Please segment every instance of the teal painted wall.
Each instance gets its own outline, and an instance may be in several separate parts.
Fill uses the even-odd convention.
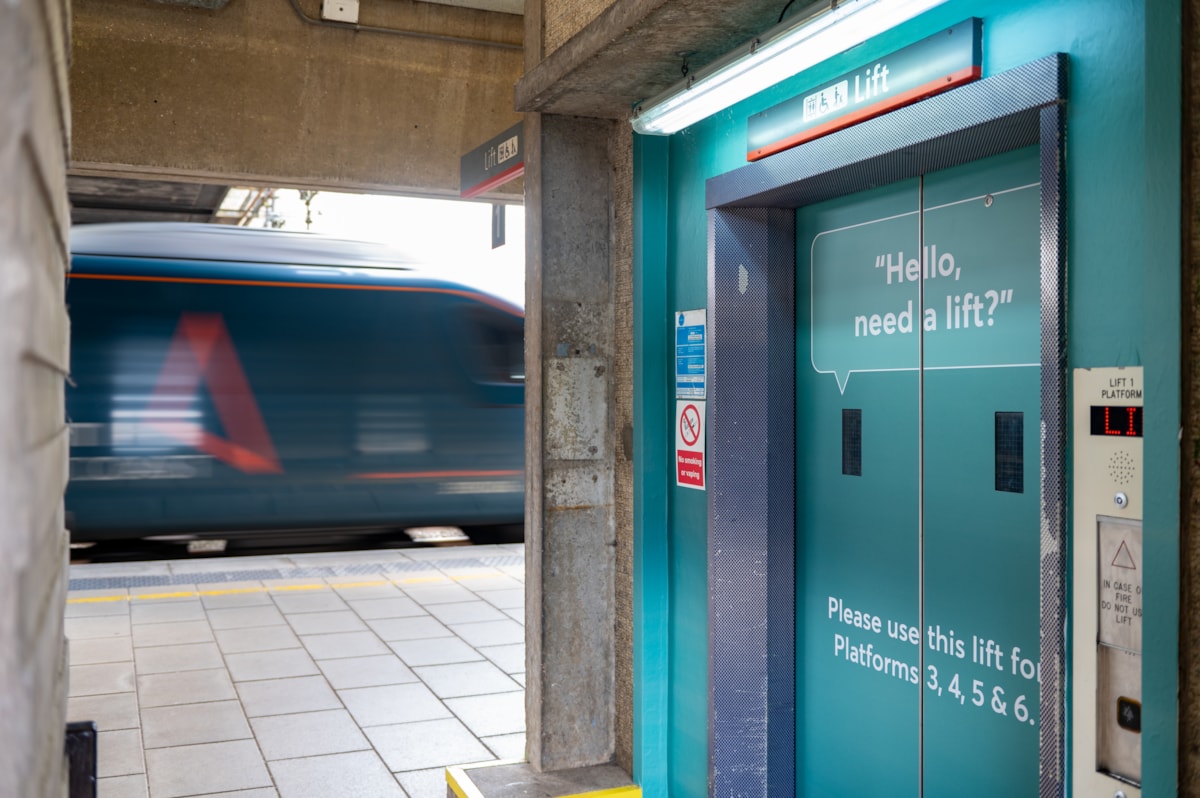
[[[1146,4],[1129,0],[1064,0],[1057,2],[953,1],[666,140],[635,147],[635,187],[644,193],[635,207],[635,296],[642,295],[635,338],[639,359],[636,469],[636,490],[643,495],[634,537],[639,551],[653,556],[636,567],[635,596],[650,597],[651,612],[638,611],[634,678],[655,677],[641,688],[636,725],[640,780],[649,795],[698,796],[707,792],[707,570],[705,493],[674,487],[669,450],[674,402],[669,387],[671,312],[706,306],[707,216],[703,203],[706,179],[745,164],[745,118],[834,76],[974,15],[984,19],[984,76],[1057,52],[1070,55],[1067,138],[1068,325],[1070,367],[1141,365],[1146,368],[1146,596],[1143,747],[1145,796],[1167,796],[1175,793],[1178,590],[1179,250],[1179,0]],[[639,220],[640,207],[654,215]]]

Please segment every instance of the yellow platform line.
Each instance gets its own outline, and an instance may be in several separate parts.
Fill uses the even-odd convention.
[[[152,600],[175,598],[185,598],[278,592],[325,590],[394,585],[400,586],[436,582],[441,582],[445,580],[460,581],[494,576],[494,574],[468,574],[457,577],[447,576],[413,577],[394,580],[378,580],[325,584],[307,584],[260,586],[203,590],[104,596],[75,597],[66,599],[68,604],[108,603],[121,601]]]

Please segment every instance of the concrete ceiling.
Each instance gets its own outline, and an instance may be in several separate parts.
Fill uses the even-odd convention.
[[[445,5],[519,15],[523,15],[524,7],[524,0],[420,0],[424,2],[430,2]]]
[[[517,82],[515,97],[517,110],[620,119],[628,118],[633,103],[658,94],[682,78],[681,68],[685,54],[691,70],[699,69],[776,25],[786,6],[784,0],[741,0],[734,4],[697,0],[618,0],[587,27],[546,58]],[[814,4],[800,2],[787,11],[789,18]]]

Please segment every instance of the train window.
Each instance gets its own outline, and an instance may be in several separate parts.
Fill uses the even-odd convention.
[[[480,381],[490,383],[523,384],[525,378],[523,322],[520,318],[501,314],[487,310],[477,310],[472,316],[474,360]]]

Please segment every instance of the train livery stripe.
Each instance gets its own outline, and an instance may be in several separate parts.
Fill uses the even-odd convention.
[[[447,471],[410,472],[374,472],[362,473],[353,475],[354,479],[381,480],[424,479],[495,477],[520,476],[525,472],[519,470],[499,470],[483,471],[449,470]]]
[[[169,277],[142,275],[121,275],[71,272],[67,279],[85,279],[119,281],[149,282],[268,287],[301,288],[429,293],[436,293],[460,296],[478,301],[513,315],[524,317],[515,307],[506,302],[479,292],[451,288],[381,285],[350,285],[346,284],[213,278]]]

